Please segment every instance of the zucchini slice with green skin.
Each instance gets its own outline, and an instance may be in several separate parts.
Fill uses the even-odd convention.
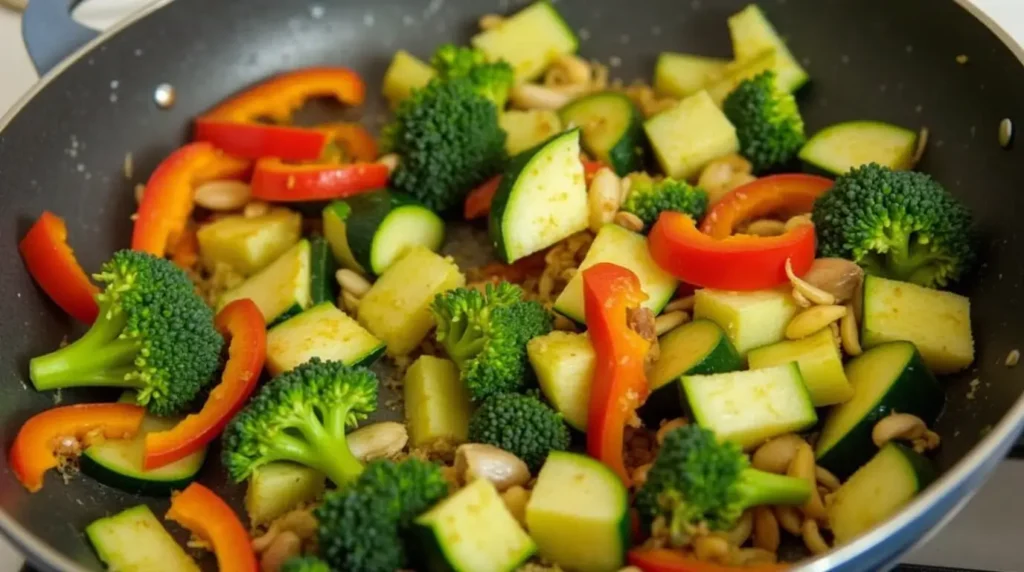
[[[585,324],[582,275],[583,271],[601,262],[610,262],[628,269],[636,275],[644,292],[648,297],[642,305],[657,315],[667,305],[678,286],[678,279],[661,269],[650,255],[647,238],[643,235],[626,229],[616,224],[607,224],[600,229],[579,268],[554,303],[555,310],[580,324]]]
[[[656,64],[654,78],[654,88],[658,93],[679,98],[685,98],[701,90],[716,80],[724,74],[729,61],[725,59],[670,52],[663,52],[659,56]]]
[[[294,463],[279,461],[265,464],[254,469],[248,480],[248,484],[244,501],[247,514],[253,526],[262,526],[267,524],[303,503],[311,502],[316,499],[324,492],[326,484],[325,475],[311,468]]]
[[[768,50],[775,50],[779,55],[774,67],[780,87],[790,92],[794,92],[809,81],[809,75],[797,62],[784,41],[759,7],[754,3],[728,18],[728,25],[736,59],[742,62],[751,59]]]
[[[934,480],[936,476],[935,470],[927,459],[904,445],[891,442],[881,448],[868,463],[856,471],[836,492],[827,510],[829,523],[837,544],[844,544],[894,515]]]
[[[723,330],[711,320],[699,319],[674,329],[659,340],[660,356],[651,367],[647,378],[650,390],[649,397],[637,413],[650,426],[656,426],[662,420],[679,417],[685,409],[685,398],[680,379],[685,376],[717,374],[737,371],[743,368],[743,361]]]
[[[831,410],[825,420],[815,451],[818,464],[843,479],[851,475],[874,455],[877,450],[872,440],[872,430],[879,420],[893,412],[905,413],[917,416],[930,426],[934,423],[945,403],[945,394],[937,379],[929,372],[915,346],[908,342],[893,342],[874,347],[846,364],[846,374],[854,390],[853,398]]]
[[[580,129],[573,129],[557,135],[540,145],[513,158],[503,176],[492,202],[489,223],[489,232],[498,258],[508,264],[541,250],[588,227],[587,189],[580,154]]]
[[[267,333],[266,348],[266,365],[269,372],[276,376],[316,357],[326,361],[335,360],[350,365],[369,366],[382,356],[386,348],[384,343],[364,328],[355,320],[329,302],[323,302],[271,328]]]
[[[250,298],[261,311],[267,324],[274,324],[282,317],[291,315],[310,306],[311,252],[309,240],[301,240],[270,264],[238,286],[222,295],[218,303],[218,309],[222,308],[232,301],[244,298]]]
[[[310,255],[311,259],[310,270],[310,301],[313,306],[325,302],[334,302],[338,298],[339,286],[335,276],[338,266],[330,247],[325,238],[317,236],[310,240]]]
[[[510,512],[492,483],[486,479],[476,479],[415,519],[410,540],[419,557],[420,569],[426,572],[512,572],[536,552],[536,545]]]
[[[835,342],[831,329],[823,328],[819,332],[797,340],[787,340],[752,350],[746,355],[750,369],[757,369],[779,365],[796,361],[816,407],[820,407],[842,403],[852,398],[854,391],[846,377],[843,366],[842,356]]]
[[[108,569],[129,572],[159,571],[190,572],[199,572],[200,568],[163,526],[147,505],[139,505],[125,510],[117,514],[96,520],[86,527],[85,532],[101,561],[107,565]]]
[[[646,120],[644,129],[654,154],[663,172],[670,177],[684,180],[695,176],[712,160],[739,151],[739,142],[735,128],[721,110],[709,91],[702,90],[684,99],[675,107],[662,112]]]
[[[836,175],[844,174],[856,167],[871,163],[877,163],[895,170],[908,170],[914,167],[914,157],[918,142],[918,133],[902,127],[878,121],[850,121],[829,126],[813,135],[804,145],[798,155],[801,160],[814,168]]]
[[[411,198],[384,188],[333,203],[326,208],[324,216],[332,218],[330,232],[328,237],[340,263],[353,270],[379,276],[399,257],[414,245],[421,245],[433,251],[439,250],[444,240],[445,228],[443,220],[435,213]],[[338,204],[347,204],[347,211]]]
[[[585,96],[569,103],[558,112],[563,124],[578,127],[582,130],[581,143],[584,150],[593,157],[610,166],[620,177],[640,169],[642,165],[643,119],[639,111],[630,99],[621,92],[605,91]]]
[[[468,427],[472,409],[468,389],[461,379],[457,365],[449,360],[423,354],[409,367],[403,380],[404,410],[411,448],[427,448],[441,442],[451,445],[460,445],[468,440]]]
[[[515,14],[504,19],[502,25],[479,33],[471,38],[471,45],[480,50],[492,61],[501,60],[507,61],[513,68],[517,83],[530,80],[540,75],[561,55],[575,53],[578,47],[578,41],[574,32],[550,2],[544,0],[535,2]]]
[[[682,377],[682,383],[688,404],[698,425],[712,430],[721,439],[735,442],[748,451],[773,437],[806,429],[817,423],[817,415],[797,364],[793,363],[756,370]]]
[[[526,524],[532,538],[537,543],[540,556],[567,570],[583,572],[607,572],[622,568],[630,542],[631,530],[629,493],[618,476],[605,465],[587,456],[568,452],[552,451],[539,473],[526,508]]]
[[[592,345],[587,334],[561,331],[553,331],[548,334],[531,339],[527,345],[527,354],[541,390],[545,397],[571,427],[585,433],[587,426],[591,384],[596,358]]]
[[[135,436],[129,439],[104,440],[85,449],[79,459],[80,470],[101,483],[132,493],[150,496],[169,496],[173,490],[180,490],[196,479],[205,459],[206,447],[177,461],[156,469],[147,470],[142,467],[145,454],[145,438],[147,433],[169,430],[179,422],[179,418],[158,417],[147,414]],[[134,396],[122,398],[125,402],[134,403]]]

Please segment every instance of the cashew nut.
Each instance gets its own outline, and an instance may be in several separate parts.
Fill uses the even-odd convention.
[[[754,525],[754,510],[748,510],[743,513],[735,526],[731,529],[722,534],[731,546],[742,546],[752,534]]]
[[[795,316],[786,327],[785,334],[786,338],[792,340],[802,339],[822,329],[839,320],[846,314],[847,310],[845,306],[833,305],[819,305],[804,310]]]
[[[864,272],[860,266],[851,261],[838,258],[819,258],[814,260],[810,268],[801,279],[813,286],[833,295],[839,304],[853,299],[863,280]]]
[[[260,566],[261,572],[278,572],[287,560],[301,553],[301,541],[295,533],[286,531],[279,534],[265,551],[260,555]]]
[[[468,483],[478,478],[482,478],[492,482],[499,491],[504,491],[514,486],[527,484],[531,476],[528,467],[523,461],[513,454],[494,446],[483,444],[472,443],[460,445],[455,451],[455,468],[461,483]]]
[[[847,305],[847,312],[840,321],[840,335],[842,343],[842,347],[846,354],[850,356],[857,356],[861,354],[863,350],[859,340],[859,333],[854,309],[852,305]]]
[[[797,508],[792,506],[775,506],[773,509],[776,517],[781,528],[793,535],[798,536],[802,535],[802,518]]]
[[[573,94],[566,90],[560,90],[535,84],[522,83],[513,87],[509,95],[509,101],[514,107],[526,110],[535,109],[558,110],[571,101],[578,94]]]
[[[376,459],[393,457],[404,449],[408,441],[408,433],[404,424],[395,422],[381,422],[362,427],[354,431],[347,436],[347,441],[350,450],[355,457],[364,462]]]
[[[721,562],[729,555],[729,544],[724,538],[714,535],[703,535],[696,537],[693,542],[694,553],[697,559],[706,562]]]
[[[750,222],[742,234],[766,237],[778,236],[785,232],[785,224],[779,221],[771,219],[761,219]]]
[[[674,311],[662,314],[655,319],[655,330],[657,335],[661,336],[681,325],[689,321],[689,314],[684,311]]]
[[[596,233],[606,224],[613,221],[620,205],[619,179],[614,172],[607,168],[601,168],[593,177],[588,192],[589,226],[590,230]]]
[[[366,279],[357,273],[349,269],[339,269],[336,273],[335,278],[342,290],[350,293],[357,298],[363,298],[372,286]]]
[[[758,448],[752,456],[752,466],[757,469],[776,474],[785,474],[795,456],[798,446],[804,443],[802,438],[794,434],[786,434],[769,440]]]
[[[754,508],[754,519],[753,542],[755,547],[773,552],[777,551],[781,541],[779,523],[771,508],[762,506]]]
[[[643,230],[644,226],[644,221],[634,214],[626,211],[620,211],[615,214],[614,222],[625,229],[635,232],[639,232]]]
[[[832,305],[836,303],[836,299],[834,295],[815,286],[803,280],[795,274],[792,268],[791,260],[787,258],[785,265],[785,271],[795,292],[799,292],[802,296],[812,303],[820,305]]]
[[[828,551],[830,548],[822,536],[817,522],[813,519],[806,519],[802,525],[802,536],[806,547],[814,554],[820,554]]]
[[[826,518],[825,507],[817,491],[816,472],[816,465],[813,451],[808,443],[804,442],[799,444],[787,472],[788,476],[803,479],[808,482],[811,488],[811,494],[809,499],[801,508],[804,514],[813,519],[821,520]]]
[[[669,303],[663,310],[666,313],[677,311],[689,311],[693,309],[695,304],[695,296],[691,295],[682,298],[678,298]]]
[[[922,418],[913,415],[902,413],[894,413],[877,422],[872,431],[872,439],[876,446],[880,447],[893,440],[901,440],[910,441],[915,451],[922,452],[934,449],[940,444],[939,435],[928,429]]]
[[[510,513],[514,516],[519,523],[525,525],[525,519],[526,507],[530,498],[530,492],[521,486],[516,485],[511,487],[502,493],[502,499]]]
[[[698,179],[698,186],[707,192],[710,206],[717,202],[723,196],[733,189],[755,179],[751,174],[752,166],[748,161],[737,154],[731,154],[712,161],[705,166]]]
[[[196,188],[193,194],[193,202],[202,207],[214,211],[233,211],[241,209],[249,202],[251,195],[251,188],[247,183],[230,180],[217,180],[202,184]]]
[[[816,466],[815,471],[815,477],[818,484],[825,487],[829,491],[835,491],[842,485],[836,476],[826,469],[820,466]]]
[[[776,552],[767,550],[760,548],[755,547],[751,548],[742,548],[736,551],[736,564],[742,566],[754,566],[762,564],[775,564],[778,558]]]

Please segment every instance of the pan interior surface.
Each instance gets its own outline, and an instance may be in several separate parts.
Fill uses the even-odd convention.
[[[178,0],[155,10],[75,59],[31,98],[0,132],[0,200],[7,212],[2,227],[0,322],[0,370],[8,389],[0,403],[0,437],[7,448],[23,421],[54,404],[55,394],[33,392],[27,380],[27,361],[82,332],[33,283],[20,260],[16,243],[40,212],[49,209],[67,220],[69,237],[85,269],[95,271],[114,249],[127,247],[134,207],[133,190],[168,153],[187,139],[191,118],[227,96],[270,75],[293,68],[319,64],[347,65],[363,74],[371,94],[358,116],[376,130],[388,111],[379,93],[383,73],[395,50],[404,49],[424,58],[442,41],[466,42],[481,14],[510,12],[522,4],[506,0],[405,2],[395,0],[210,2]],[[813,80],[797,95],[810,133],[840,120],[873,119],[930,131],[930,143],[918,169],[934,176],[970,207],[980,228],[979,255],[982,262],[960,288],[971,300],[977,359],[969,371],[944,380],[948,405],[936,429],[944,439],[935,461],[943,471],[957,463],[1004,415],[1024,391],[1024,379],[1003,363],[1007,353],[1020,347],[1024,327],[1023,266],[1024,242],[1016,212],[1024,212],[1024,170],[1019,148],[1001,149],[996,135],[1003,118],[1024,121],[1024,74],[1013,52],[958,4],[931,0],[767,0],[761,5]],[[746,0],[604,2],[560,0],[556,6],[580,37],[580,54],[609,64],[612,75],[626,82],[651,78],[656,55],[664,50],[730,58],[726,18],[747,4]],[[17,541],[32,537],[53,549],[32,557],[53,568],[74,563],[96,570],[100,566],[81,532],[90,521],[147,501],[158,515],[166,511],[166,500],[135,497],[82,477],[65,484],[51,474],[41,492],[28,494],[15,479],[3,457],[0,461],[0,506]],[[217,462],[207,462],[202,480],[240,507],[244,486],[228,486]],[[70,390],[60,394],[61,403],[117,399],[114,392]],[[153,102],[154,89],[165,82],[175,87],[176,103],[166,111]]]

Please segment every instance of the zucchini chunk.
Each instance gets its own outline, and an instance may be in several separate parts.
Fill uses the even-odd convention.
[[[436,74],[435,70],[428,64],[404,50],[397,50],[383,78],[382,93],[389,103],[390,107],[394,109],[405,99],[410,96],[413,90],[424,87]]]
[[[480,50],[491,60],[505,60],[513,67],[517,82],[529,81],[543,73],[559,56],[575,53],[578,47],[578,41],[573,31],[550,3],[546,1],[537,1],[503,21],[502,25],[475,35],[470,42],[472,46]]]
[[[841,354],[830,329],[824,328],[818,332],[802,339],[784,341],[752,350],[747,354],[748,364],[751,369],[758,369],[793,362],[797,362],[815,408],[842,403],[852,398],[854,392],[845,374]]]
[[[893,342],[874,347],[846,364],[846,374],[854,391],[852,399],[832,409],[826,417],[815,450],[818,463],[842,479],[849,476],[874,455],[876,449],[871,436],[874,425],[882,418],[893,412],[906,413],[917,416],[930,426],[934,423],[945,403],[945,394],[941,385],[925,366],[916,348],[910,342]]]
[[[733,92],[743,81],[750,79],[766,71],[775,70],[779,55],[773,50],[768,50],[750,59],[732,62],[727,65],[721,76],[707,86],[706,90],[715,104],[720,107],[729,94]]]
[[[774,67],[779,79],[779,86],[790,92],[794,92],[809,81],[809,75],[797,62],[783,40],[759,7],[755,4],[751,4],[728,19],[728,25],[736,59],[743,61],[751,59],[768,50],[775,50],[779,55]]]
[[[101,561],[111,570],[122,572],[199,572],[200,568],[169,533],[145,504],[124,510],[117,514],[96,520],[86,527],[85,532]]]
[[[609,165],[616,174],[623,176],[641,169],[642,164],[643,122],[640,112],[629,98],[623,92],[605,91],[584,96],[569,103],[558,112],[564,125],[578,127],[582,130],[581,143],[584,150],[593,157]]]
[[[809,428],[817,422],[817,415],[796,362],[794,362],[765,369],[683,377],[682,383],[689,406],[698,425],[712,430],[721,439],[735,442],[745,449],[749,450],[776,436]]]
[[[310,239],[310,301],[311,307],[326,302],[332,303],[339,297],[339,287],[336,277],[338,265],[331,251],[330,246],[325,238],[316,236]]]
[[[273,327],[267,332],[266,349],[266,363],[268,371],[275,376],[317,357],[325,361],[340,361],[349,365],[370,365],[382,356],[385,350],[385,344],[365,329],[356,321],[329,302],[323,302]]]
[[[249,478],[244,504],[252,526],[263,526],[303,504],[314,501],[324,492],[326,485],[326,477],[321,473],[308,467],[294,463],[278,461],[265,464],[255,469]]]
[[[229,215],[200,227],[196,233],[201,261],[206,269],[212,271],[220,264],[226,264],[243,276],[250,276],[268,265],[299,241],[301,232],[301,214],[282,208],[276,208],[263,215],[255,217],[247,217],[240,215]]]
[[[799,309],[788,291],[780,290],[766,290],[746,292],[737,292],[707,289],[700,289],[695,292],[694,318],[707,318],[719,325],[728,335],[736,350],[744,357],[750,349],[778,342],[784,340],[786,327]]]
[[[659,164],[666,175],[676,179],[687,179],[695,175],[713,159],[739,151],[739,143],[735,129],[707,91],[702,90],[682,100],[676,107],[659,113],[645,122],[644,128]]]
[[[698,92],[716,80],[725,73],[728,60],[717,58],[670,52],[664,52],[659,55],[654,72],[654,89],[661,94],[679,98],[684,98]]]
[[[458,367],[452,361],[423,354],[408,369],[403,382],[405,416],[412,447],[427,447],[442,442],[449,445],[458,445],[467,441],[469,419],[472,409],[468,390],[460,378]]]
[[[261,311],[267,324],[272,324],[283,316],[294,314],[310,306],[311,256],[310,241],[302,239],[270,264],[235,288],[223,294],[218,303],[218,310],[235,300],[249,297]]]
[[[970,300],[966,297],[909,283],[867,275],[863,287],[863,316],[861,326],[861,343],[867,348],[891,341],[902,340],[913,342],[928,368],[938,374],[951,374],[967,368],[974,360],[974,344],[970,320]]]
[[[918,133],[902,127],[878,121],[850,121],[829,126],[812,136],[799,152],[799,158],[804,162],[816,168],[835,175],[845,174],[852,169],[870,163],[876,163],[895,170],[908,170],[914,167],[913,161],[918,141]]]
[[[531,339],[527,345],[527,354],[541,390],[545,397],[571,427],[586,433],[591,385],[596,359],[594,351],[587,334],[561,331],[553,331],[548,334]]]
[[[489,222],[489,233],[498,257],[507,264],[541,250],[571,235],[586,229],[588,225],[587,190],[580,154],[580,129],[574,129],[558,135],[539,146],[514,158],[506,169],[492,203]]]
[[[499,118],[499,123],[506,133],[506,150],[509,156],[513,157],[546,141],[563,130],[562,123],[556,111],[550,110],[536,109],[532,110],[508,110],[503,112]]]
[[[619,570],[624,564],[626,552],[630,545],[630,503],[629,494],[619,477],[605,465],[585,455],[555,451],[549,455],[539,474],[526,508],[526,522],[532,538],[537,544],[541,556],[567,570],[583,572],[605,572]]]

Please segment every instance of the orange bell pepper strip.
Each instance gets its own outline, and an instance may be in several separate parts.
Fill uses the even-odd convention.
[[[184,270],[190,270],[194,268],[198,261],[199,253],[199,248],[197,235],[195,229],[187,227],[180,234],[171,237],[169,241],[170,245],[169,252],[171,261],[180,268]]]
[[[215,324],[220,333],[230,339],[229,358],[224,370],[220,384],[213,388],[199,413],[189,415],[171,429],[147,434],[145,440],[144,468],[150,471],[183,458],[205,447],[221,433],[228,422],[244,405],[257,385],[263,367],[266,354],[266,326],[261,311],[251,299],[240,299],[228,304],[216,315]]]
[[[88,442],[92,437],[101,435],[108,439],[119,439],[130,438],[136,434],[145,414],[145,409],[137,405],[124,403],[99,403],[71,405],[49,409],[32,417],[21,426],[9,453],[9,463],[16,477],[31,492],[38,492],[42,487],[45,473],[59,465],[59,451],[61,442],[67,438]]]
[[[833,186],[833,181],[827,178],[805,174],[780,174],[761,178],[730,191],[711,208],[702,221],[700,230],[714,238],[720,239],[732,235],[740,224],[773,214],[787,216],[793,216],[810,212],[816,199]]]
[[[80,265],[67,242],[67,230],[63,219],[48,211],[44,211],[19,243],[19,250],[32,277],[53,301],[66,312],[77,320],[90,324],[94,321],[98,313],[98,306],[95,297],[99,292],[98,287],[92,283]]]
[[[277,123],[290,122],[292,114],[311,98],[331,97],[346,105],[361,105],[365,99],[366,87],[360,76],[351,69],[340,67],[312,67],[292,71],[278,75],[228,99],[204,114],[203,118],[237,122],[251,122],[261,119],[268,119]]]
[[[329,143],[337,144],[343,150],[345,157],[356,162],[372,162],[379,158],[378,144],[373,135],[364,127],[355,123],[340,122],[322,125],[315,128],[319,132],[325,135]]]
[[[702,561],[676,550],[661,548],[663,549],[633,549],[627,555],[627,560],[629,564],[638,568],[644,572],[780,572],[790,568],[789,564],[764,564],[751,566],[733,567],[710,562]]]
[[[255,553],[251,547],[251,538],[235,512],[227,503],[208,488],[198,483],[192,482],[183,491],[172,494],[170,506],[165,518],[176,522],[210,545],[216,557],[219,572],[256,572],[259,568]]]
[[[290,126],[240,122],[217,119],[209,117],[199,117],[195,123],[194,139],[211,143],[218,148],[236,157],[255,160],[264,157],[276,157],[284,160],[295,161],[314,160],[320,156],[329,138],[325,133],[311,129]]]
[[[470,192],[464,202],[464,220],[472,220],[485,217],[489,214],[491,203],[500,185],[501,175],[496,175]],[[605,165],[601,162],[582,160],[584,168],[585,180],[588,186],[596,172]]]
[[[195,186],[214,180],[238,177],[249,169],[247,162],[226,156],[209,143],[199,142],[185,145],[174,152],[160,163],[147,182],[134,224],[131,247],[161,257],[167,253],[171,239],[181,235],[184,231],[193,208],[193,193]]]
[[[623,460],[623,444],[625,427],[649,393],[645,372],[645,359],[652,344],[628,326],[627,311],[638,307],[647,298],[636,275],[628,269],[609,263],[599,263],[583,271],[584,307],[589,336],[595,352],[595,363],[588,411],[587,434],[587,451],[590,456],[602,462],[614,470],[628,487],[631,481]]]
[[[274,158],[265,158],[257,162],[251,182],[252,197],[269,202],[303,202],[336,199],[349,197],[383,187],[387,184],[389,173],[388,167],[381,163],[325,164],[289,164]]]
[[[815,237],[813,225],[808,224],[795,227],[782,235],[769,237],[738,235],[717,239],[699,231],[690,217],[679,212],[663,212],[648,234],[648,247],[652,258],[662,269],[689,284],[702,287],[727,290],[746,291],[772,288],[788,282],[785,267],[787,259],[791,262],[795,274],[803,274],[810,268],[815,256]]]

